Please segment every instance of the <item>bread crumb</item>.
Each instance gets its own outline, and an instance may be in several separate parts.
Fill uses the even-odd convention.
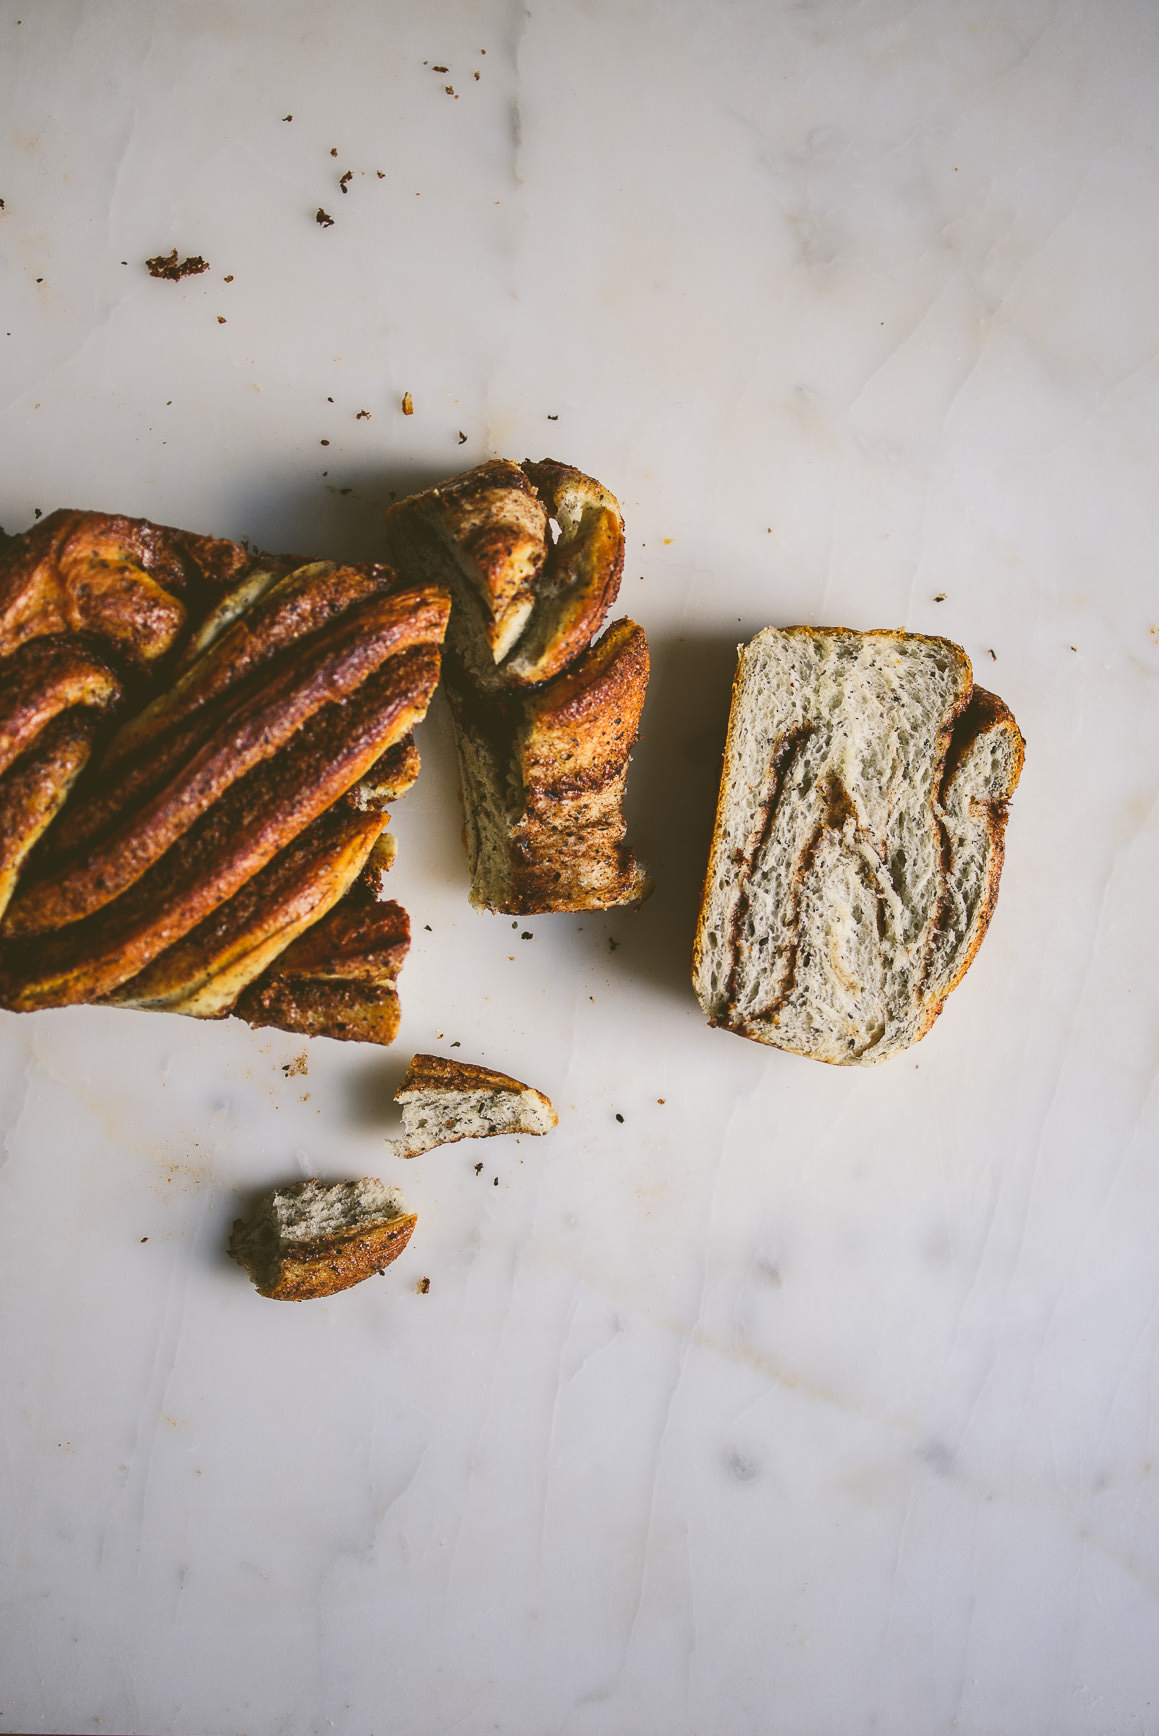
[[[150,275],[155,278],[178,281],[187,276],[201,274],[209,269],[209,263],[201,256],[188,256],[178,264],[177,248],[174,248],[168,255],[148,257],[145,262]]]
[[[334,219],[319,205],[315,215],[315,220],[318,225],[325,227],[334,225]]]
[[[362,409],[356,413],[355,419],[371,419],[371,412],[365,409]]]
[[[226,317],[218,315],[217,320],[219,324],[223,324],[227,323]]]
[[[303,1050],[298,1056],[287,1062],[281,1064],[281,1069],[286,1077],[305,1076],[308,1072],[308,1051]]]
[[[481,1161],[474,1164],[474,1171],[476,1176],[480,1175],[484,1167]]]
[[[621,1113],[617,1112],[615,1118],[617,1122],[623,1124],[624,1122],[624,1117]]]
[[[293,114],[288,114],[282,117],[283,122],[292,122],[293,118]]]
[[[416,1293],[426,1295],[430,1290],[430,1279],[427,1277],[422,1277],[416,1285]]]
[[[348,186],[353,177],[352,172],[348,170],[339,179],[339,187],[342,194],[346,195],[348,191]]]
[[[336,158],[338,154],[337,147],[331,147],[330,154],[332,158]]]
[[[412,394],[408,391],[403,394],[401,404],[402,414],[409,416],[414,413],[414,407]]]
[[[458,444],[462,444],[466,443],[468,437],[461,429],[458,433]]]
[[[934,596],[933,600],[936,602],[941,602],[946,600],[946,593],[939,593]]]

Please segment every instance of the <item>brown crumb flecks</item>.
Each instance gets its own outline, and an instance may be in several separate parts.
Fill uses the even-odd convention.
[[[224,325],[227,321],[225,316],[218,315],[217,318],[218,323]]]
[[[288,114],[282,117],[283,122],[292,122],[293,118],[293,114]]]
[[[446,74],[449,70],[449,66],[443,65],[436,65],[431,68],[437,73]]]
[[[426,1295],[430,1290],[430,1279],[427,1277],[422,1277],[416,1285],[416,1293]]]
[[[377,169],[376,174],[379,179],[385,178],[385,172]]]
[[[414,411],[413,399],[411,393],[408,391],[403,394],[401,405],[401,409],[403,414],[407,416],[413,415]]]
[[[355,419],[371,419],[371,412],[365,409],[362,409],[356,413]]]
[[[484,1166],[482,1162],[477,1162],[474,1167],[474,1171],[477,1176],[481,1174]]]
[[[467,442],[467,437],[466,433],[460,430],[458,433],[458,439],[457,443],[461,445]]]
[[[319,205],[315,215],[315,220],[318,225],[324,227],[333,226],[335,220]]]
[[[209,263],[200,255],[188,256],[179,262],[177,250],[175,247],[168,255],[160,255],[147,258],[145,262],[149,274],[155,278],[173,281],[178,281],[188,276],[201,274],[209,269]]]
[[[338,155],[337,147],[331,147],[330,152],[331,157],[335,159]]]
[[[946,593],[939,593],[934,596],[933,600],[936,602],[941,602],[946,600]]]
[[[454,97],[457,101],[457,94],[451,85],[446,85],[444,88],[445,94]]]
[[[347,170],[339,179],[339,188],[343,195],[347,194],[348,190],[348,186],[353,177],[352,171]]]
[[[308,1052],[304,1049],[298,1056],[287,1062],[281,1064],[281,1069],[286,1077],[304,1076],[308,1074]]]

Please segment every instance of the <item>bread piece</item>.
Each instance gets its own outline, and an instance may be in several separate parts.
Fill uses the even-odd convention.
[[[255,1027],[271,1026],[296,1033],[389,1044],[397,1034],[400,1015],[396,982],[409,947],[410,931],[408,914],[393,901],[376,902],[364,891],[355,891],[291,945],[239,998],[235,1011]]]
[[[333,1295],[383,1271],[406,1247],[418,1219],[406,1211],[398,1192],[372,1177],[328,1186],[314,1179],[271,1191],[248,1219],[235,1221],[227,1251],[249,1274],[261,1295],[274,1299],[295,1301]]]
[[[387,804],[412,783],[419,763],[410,731],[424,714],[437,681],[451,599],[438,585],[400,586],[392,569],[261,558],[236,545],[108,515],[62,512],[22,537],[0,539],[0,1004],[21,1011],[88,1000],[221,1017],[303,932],[345,899],[378,896],[391,849],[383,840]],[[310,1029],[341,1034],[390,1041],[399,1020],[394,979],[406,946],[395,919],[391,979],[364,981],[350,956],[343,985],[331,981],[311,999]]]
[[[1008,804],[1022,769],[1024,744],[1011,713],[997,697],[974,687],[966,653],[946,640],[888,631],[798,628],[765,630],[742,650],[734,689],[718,809],[694,951],[693,982],[701,1005],[713,1023],[763,1042],[835,1064],[873,1064],[909,1046],[927,1032],[979,947],[996,901]]]
[[[477,907],[517,914],[593,910],[640,902],[650,889],[649,879],[627,844],[623,804],[630,754],[637,736],[649,673],[649,654],[644,631],[626,619],[616,624],[565,673],[540,689],[496,703],[456,685],[449,689],[464,797],[466,847],[472,879],[471,900]]]
[[[632,622],[618,622],[595,647],[591,643],[619,590],[625,537],[618,503],[598,482],[569,466],[545,460],[519,466],[496,460],[393,507],[387,518],[388,551],[397,567],[412,577],[445,583],[455,592],[445,669],[463,785],[472,902],[482,908],[517,913],[599,909],[640,900],[650,887],[626,843],[622,804],[628,762],[650,673],[646,638]]]
[[[394,1100],[402,1106],[404,1138],[388,1142],[395,1156],[409,1159],[446,1143],[511,1133],[542,1135],[557,1126],[558,1118],[547,1096],[504,1074],[481,1066],[421,1054],[414,1056]]]

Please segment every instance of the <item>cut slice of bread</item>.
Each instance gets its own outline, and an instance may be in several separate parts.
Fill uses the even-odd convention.
[[[415,1227],[416,1216],[407,1212],[398,1192],[375,1178],[329,1185],[313,1179],[268,1193],[249,1218],[235,1221],[227,1250],[247,1271],[261,1295],[280,1300],[301,1300],[332,1295],[384,1270],[403,1251]]]
[[[511,1133],[543,1135],[556,1126],[559,1118],[546,1095],[500,1072],[477,1065],[421,1054],[414,1056],[395,1098],[403,1110],[404,1138],[389,1142],[394,1155],[408,1159],[444,1144]]]
[[[1008,707],[974,683],[967,654],[947,640],[892,631],[797,628],[764,630],[742,651],[734,688],[718,808],[694,951],[693,982],[700,1003],[714,1025],[809,1057],[837,1064],[875,1064],[926,1034],[979,947],[997,899],[1007,807],[1022,770],[1024,743]]]

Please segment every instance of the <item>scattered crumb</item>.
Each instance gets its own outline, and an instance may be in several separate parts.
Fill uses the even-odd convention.
[[[520,938],[524,940],[530,940],[534,938],[533,931],[522,931]]]
[[[332,158],[336,158],[338,154],[337,147],[331,147],[330,154]]]
[[[475,1164],[474,1170],[477,1177],[483,1171],[483,1163],[480,1161]]]
[[[343,195],[347,194],[349,182],[353,179],[352,171],[346,171],[340,178],[338,184]]]
[[[385,173],[380,170],[376,171],[377,177],[381,179],[385,177]]]
[[[321,439],[319,443],[323,446],[328,447],[331,442],[327,439]]]
[[[227,323],[226,317],[218,315],[217,320],[219,324],[223,324]]]
[[[353,491],[351,487],[346,487],[344,488],[340,488],[337,492],[342,496],[348,495]]]
[[[234,274],[228,274],[224,276],[223,281],[227,283],[231,283],[234,279]]]
[[[449,71],[449,67],[445,65],[434,65],[431,69],[438,73],[444,74]]]
[[[462,1046],[460,1041],[456,1041],[449,1045],[453,1048]]]
[[[41,509],[35,507],[34,512],[34,517],[38,519],[42,516]]]
[[[334,401],[333,397],[329,396],[327,398],[327,402],[333,403]]]
[[[1149,628],[1149,635],[1154,642],[1159,643],[1159,624],[1152,624]],[[1076,648],[1072,646],[1071,649],[1075,650]]]
[[[994,661],[998,660],[997,659],[995,649],[991,648],[989,650],[989,654]]]
[[[408,416],[414,414],[414,407],[412,394],[408,391],[403,394],[401,405],[402,413]]]
[[[305,1076],[308,1072],[308,1051],[303,1050],[299,1055],[290,1061],[281,1064],[281,1069],[286,1077]]]
[[[457,94],[451,85],[446,85],[444,88],[445,93],[454,98],[458,100]]]
[[[462,444],[466,443],[468,437],[461,429],[458,433],[458,444]]]
[[[616,1122],[623,1124],[624,1122],[624,1118],[622,1114],[617,1112],[615,1116]]]
[[[554,421],[558,421],[558,414],[548,414],[546,419]]]
[[[416,1285],[416,1293],[426,1295],[430,1290],[430,1281],[429,1277],[422,1277]]]
[[[946,600],[946,593],[939,593],[934,596],[933,600],[936,602],[941,602]]]
[[[140,1238],[140,1244],[147,1243],[148,1239],[147,1235]]]
[[[474,79],[479,82],[481,74],[477,69],[473,75]]]
[[[609,936],[609,947],[612,952],[618,949],[619,943],[615,938]]]
[[[335,220],[320,206],[315,213],[315,220],[318,225],[324,227],[333,226]]]
[[[671,545],[674,539],[670,537],[663,537],[662,540],[663,545],[667,546]]]
[[[433,932],[430,924],[424,924],[425,931],[429,932]]]
[[[154,278],[178,281],[188,276],[201,274],[209,269],[209,263],[201,256],[188,256],[179,263],[176,247],[167,255],[160,255],[147,258],[145,262],[149,273]]]
[[[499,1179],[496,1175],[493,1180],[493,1186],[498,1187],[499,1183]]]
[[[371,411],[364,409],[362,409],[356,413],[355,419],[371,419]]]
[[[293,114],[288,114],[282,117],[283,122],[292,122],[293,118]]]

